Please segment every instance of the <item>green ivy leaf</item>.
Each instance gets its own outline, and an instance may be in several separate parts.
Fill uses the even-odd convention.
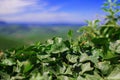
[[[101,71],[103,75],[108,75],[112,70],[112,66],[111,66],[109,61],[105,61],[103,62],[99,62],[97,66],[97,68]]]
[[[97,73],[95,71],[93,75],[86,74],[86,80],[105,80]]]
[[[31,61],[25,61],[24,63],[23,61],[24,70],[23,68],[23,73],[26,73],[27,72],[33,68],[33,65],[29,62]]]
[[[120,54],[120,40],[118,40],[114,42],[110,42],[109,50],[110,48],[110,50],[119,54]]]
[[[86,80],[86,79],[79,75],[77,78],[77,80]]]
[[[81,74],[83,74],[83,73],[88,71],[92,71],[93,69],[90,65],[89,61],[88,63],[82,64],[81,67],[82,71]]]
[[[120,80],[120,68],[117,67],[113,70],[112,71],[108,77],[106,78],[109,80]]]
[[[15,64],[15,63],[12,59],[8,58],[9,59],[3,59],[2,62],[3,65],[11,66]]]
[[[67,54],[66,58],[67,58],[69,62],[74,63],[76,63],[78,59],[78,56],[76,55]]]
[[[80,57],[80,62],[84,62],[88,60],[89,60],[89,56],[85,53],[82,53]]]
[[[10,75],[4,72],[0,71],[0,79],[3,80],[10,80]]]

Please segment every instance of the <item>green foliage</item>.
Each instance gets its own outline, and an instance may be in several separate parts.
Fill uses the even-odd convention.
[[[106,16],[107,23],[106,21],[106,23],[108,26],[111,25],[117,26],[117,22],[120,18],[119,14],[120,12],[120,4],[119,0],[107,0],[107,2],[105,2],[102,9],[109,14]]]
[[[13,49],[4,51],[0,51],[0,79],[3,80],[120,80],[120,34],[119,29],[120,31],[120,26],[118,26],[116,21],[114,25],[113,22],[111,27],[109,24],[100,25],[99,23],[99,19],[94,21],[88,21],[88,26],[83,27],[79,30],[80,34],[80,35],[77,40],[72,40],[72,35],[73,33],[71,29],[68,33],[69,39],[64,41],[62,38],[56,37],[52,39],[47,40],[44,44],[39,42],[39,43],[32,45],[28,47],[22,47],[17,49]],[[111,3],[112,0],[108,0],[108,3],[112,4]],[[104,6],[108,6],[106,3]],[[110,19],[108,18],[108,20],[112,20]]]

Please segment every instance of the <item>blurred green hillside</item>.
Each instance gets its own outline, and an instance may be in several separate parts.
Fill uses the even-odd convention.
[[[77,35],[76,30],[81,26],[68,26],[64,25],[64,26],[59,25],[58,27],[58,25],[54,26],[56,25],[52,26],[47,26],[49,25],[45,26],[37,25],[38,26],[34,25],[21,25],[15,24],[12,24],[8,25],[0,25],[0,49],[7,49],[17,47],[19,47],[23,45],[29,45],[39,41],[43,43],[44,41],[45,43],[45,40],[49,39],[55,36],[63,37],[63,39],[65,39],[69,36],[66,35],[71,28],[74,32],[75,37],[74,35],[75,38]]]

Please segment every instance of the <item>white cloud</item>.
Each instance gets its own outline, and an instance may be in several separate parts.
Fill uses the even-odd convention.
[[[38,5],[37,0],[1,0],[0,3],[0,15],[7,15],[19,13],[24,11],[26,7],[27,9],[29,6],[32,10],[32,8],[35,9],[42,9],[48,4],[46,3],[41,1],[41,3],[39,0],[40,5]]]
[[[78,22],[83,21],[79,19],[84,19],[78,14],[70,13],[66,12],[62,12],[58,10],[60,9],[63,7],[59,5],[55,5],[49,6],[49,3],[48,3],[43,0],[39,0],[39,2],[38,4],[38,0],[1,0],[0,3],[0,19],[3,20],[10,22]],[[27,12],[24,12],[25,11]],[[16,15],[17,14],[19,15]]]
[[[54,13],[50,12],[52,13],[48,12],[44,12],[42,13],[33,13],[35,14],[32,13],[24,14],[20,16],[12,17],[13,16],[9,17],[3,17],[6,21],[15,22],[13,21],[20,22],[44,22],[42,23],[51,22],[73,22],[78,23],[82,21],[80,18],[80,15],[78,19],[78,15],[77,17],[76,14],[70,14],[63,12],[61,12],[57,13],[59,12]]]
[[[55,7],[51,7],[48,11],[56,11],[62,8],[60,7],[62,6],[53,6]]]

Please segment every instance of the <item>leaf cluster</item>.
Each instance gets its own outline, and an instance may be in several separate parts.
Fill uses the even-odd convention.
[[[63,39],[59,37],[55,37],[52,39],[47,40],[45,43],[37,43],[28,47],[23,47],[16,49],[12,49],[4,51],[0,51],[0,80],[120,80],[120,52],[120,26],[115,24],[117,24],[117,22],[112,19],[108,18],[107,19],[107,20],[113,21],[112,25],[109,25],[112,23],[106,22],[109,24],[102,24],[104,25],[99,24],[100,20],[88,21],[88,25],[83,27],[78,30],[79,33],[80,31],[80,36],[78,36],[78,39],[74,40],[72,39],[72,35],[73,33],[71,29],[68,33],[69,40],[63,40]],[[112,0],[108,0],[108,3],[112,4]],[[104,6],[106,7],[109,5],[105,3]],[[117,0],[113,1],[116,2]],[[111,14],[112,13],[108,14],[111,15]]]

